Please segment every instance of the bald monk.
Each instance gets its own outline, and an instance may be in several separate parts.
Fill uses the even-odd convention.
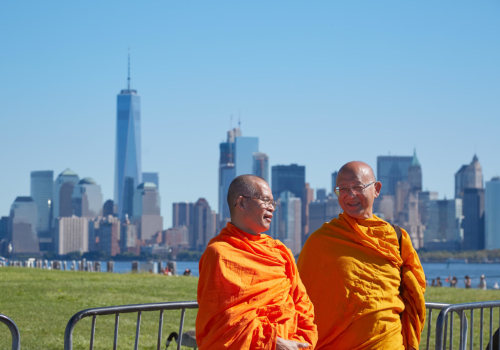
[[[382,184],[375,180],[372,168],[364,162],[355,161],[345,164],[339,171],[335,190],[343,212],[336,218],[325,224],[311,235],[305,243],[298,260],[298,267],[302,280],[315,307],[315,321],[318,327],[318,341],[316,349],[354,350],[359,349],[418,349],[421,333],[425,319],[425,276],[417,254],[412,246],[408,233],[401,229],[401,251],[395,227],[373,214],[373,200],[379,196]]]
[[[266,181],[259,177],[251,175],[243,175],[234,179],[229,188],[227,198],[230,211],[231,220],[221,232],[210,241],[199,263],[198,301],[199,307],[196,322],[196,338],[200,350],[211,349],[287,349],[313,349],[317,340],[317,331],[314,321],[313,306],[299,277],[293,256],[290,251],[280,242],[262,233],[269,230],[275,206],[272,193]]]

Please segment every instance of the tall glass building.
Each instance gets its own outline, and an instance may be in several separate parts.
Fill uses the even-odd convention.
[[[140,97],[135,90],[130,89],[130,76],[128,76],[128,88],[123,90],[117,96],[117,113],[116,136],[115,180],[114,198],[118,211],[118,215],[122,220],[127,214],[130,218],[133,213],[133,195],[138,185],[142,183],[141,158],[141,140],[140,123],[141,119],[140,110]]]
[[[36,229],[39,235],[42,233],[49,233],[51,225],[50,227],[51,208],[53,200],[53,173],[52,169],[47,171],[31,171],[30,194],[36,205],[37,209],[37,220]]]
[[[11,240],[13,248],[13,253],[39,253],[39,243],[36,231],[37,217],[37,208],[36,204],[31,197],[18,196],[15,200],[11,207],[10,216],[10,220]]]
[[[500,177],[493,177],[490,181],[486,182],[485,197],[485,249],[500,249]]]

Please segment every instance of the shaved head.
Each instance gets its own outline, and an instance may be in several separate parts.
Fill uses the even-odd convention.
[[[337,185],[340,175],[351,175],[355,174],[363,177],[371,181],[375,181],[375,178],[373,170],[367,163],[360,161],[352,161],[343,165],[340,169],[338,173],[337,180]]]
[[[359,161],[351,161],[341,167],[336,179],[338,200],[340,205],[346,214],[355,219],[367,219],[373,217],[373,204],[375,199],[380,195],[381,183],[376,181],[373,170],[367,163]]]
[[[233,180],[230,185],[228,190],[227,201],[231,213],[237,198],[242,195],[252,197],[256,195],[256,188],[255,183],[258,182],[263,181],[267,183],[264,179],[258,176],[254,175],[240,175]]]

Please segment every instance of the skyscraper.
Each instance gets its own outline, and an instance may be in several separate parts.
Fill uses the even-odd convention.
[[[408,181],[408,171],[413,161],[414,156],[377,156],[377,180],[382,183],[381,195],[390,195],[395,196],[397,183],[400,181]]]
[[[290,192],[295,196],[301,199],[301,221],[302,229],[301,227],[302,242],[305,242],[306,229],[308,225],[307,207],[308,203],[306,192],[305,171],[305,166],[302,166],[295,164],[289,165],[277,165],[272,167],[272,185],[271,187],[274,198],[280,198],[281,194],[286,191]],[[272,234],[276,237],[280,233],[276,231],[280,227],[272,224],[271,229]]]
[[[132,216],[133,210],[133,195],[138,185],[142,183],[141,158],[141,128],[140,97],[137,93],[137,91],[130,88],[130,63],[129,69],[127,89],[122,90],[117,96],[117,113],[116,136],[115,180],[114,199],[118,209],[118,217],[123,220],[126,215]]]
[[[269,181],[269,158],[267,154],[261,152],[257,152],[253,154],[253,169],[252,174],[259,176],[266,180],[268,183]]]
[[[297,255],[299,253],[302,246],[302,223],[301,216],[302,210],[301,199],[289,191],[281,192],[279,199],[280,203],[279,211],[278,209],[274,215],[277,216],[275,220],[278,222],[278,227],[277,238],[279,239],[292,251],[293,255]]]
[[[486,183],[485,194],[485,249],[500,249],[500,177],[495,177]]]
[[[464,215],[463,223],[464,235],[463,250],[479,250],[484,249],[484,193],[485,193],[484,189],[470,188],[464,189],[463,200],[463,217]]]
[[[235,138],[241,135],[241,130],[238,128],[233,128],[227,132],[227,137],[226,142],[220,143],[219,147],[220,151],[219,166],[218,200],[218,210],[219,218],[221,222],[221,227],[227,220],[228,222],[230,216],[226,198],[229,186],[231,182],[235,177],[235,150],[234,152],[235,144]]]
[[[36,204],[31,197],[20,196],[16,198],[11,207],[10,214],[10,224],[11,240],[13,248],[13,253],[39,253],[39,243],[36,231],[37,217],[37,208]]]
[[[53,204],[53,223],[60,217],[71,217],[73,213],[72,197],[75,185],[79,182],[79,178],[77,174],[68,168],[61,172],[58,176],[55,181],[54,185]]]
[[[86,177],[79,181],[74,187],[72,198],[73,206],[73,212],[76,216],[92,218],[102,215],[102,195],[101,188],[91,177]]]
[[[151,239],[154,234],[163,230],[163,220],[161,213],[160,197],[156,185],[153,183],[146,182],[139,185],[135,191],[134,198],[133,221],[137,224],[140,238],[145,241]]]
[[[51,210],[53,199],[53,171],[31,171],[30,192],[31,196],[35,203],[37,208],[37,221],[36,228],[38,235],[45,235],[50,232],[50,224]]]
[[[480,164],[476,155],[474,155],[472,160],[469,165],[463,165],[455,174],[455,198],[463,198],[464,192],[465,189],[470,188],[480,189],[483,188],[483,182],[482,169]]]
[[[235,176],[246,174],[253,174],[253,168],[254,160],[253,155],[258,152],[258,137],[249,137],[239,136],[235,138]]]
[[[266,154],[258,152],[258,137],[243,137],[239,127],[238,127],[232,129],[227,132],[227,140],[219,145],[220,149],[219,170],[218,197],[218,201],[219,227],[223,227],[230,217],[229,208],[227,204],[227,194],[229,186],[233,179],[237,176],[245,174],[254,174],[266,178],[268,175],[268,158]]]

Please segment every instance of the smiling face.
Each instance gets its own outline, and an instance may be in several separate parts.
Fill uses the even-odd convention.
[[[269,230],[273,216],[274,208],[272,204],[266,202],[273,200],[273,196],[268,184],[260,178],[255,177],[248,180],[254,192],[237,197],[235,212],[231,222],[244,231],[251,234],[258,234]]]
[[[343,189],[339,192],[338,199],[340,205],[346,214],[356,219],[366,219],[373,217],[373,207],[374,199],[378,197],[380,193],[381,186],[381,182],[375,182],[373,171],[370,166],[362,162],[351,162],[346,164],[341,168],[337,177],[337,186]]]

